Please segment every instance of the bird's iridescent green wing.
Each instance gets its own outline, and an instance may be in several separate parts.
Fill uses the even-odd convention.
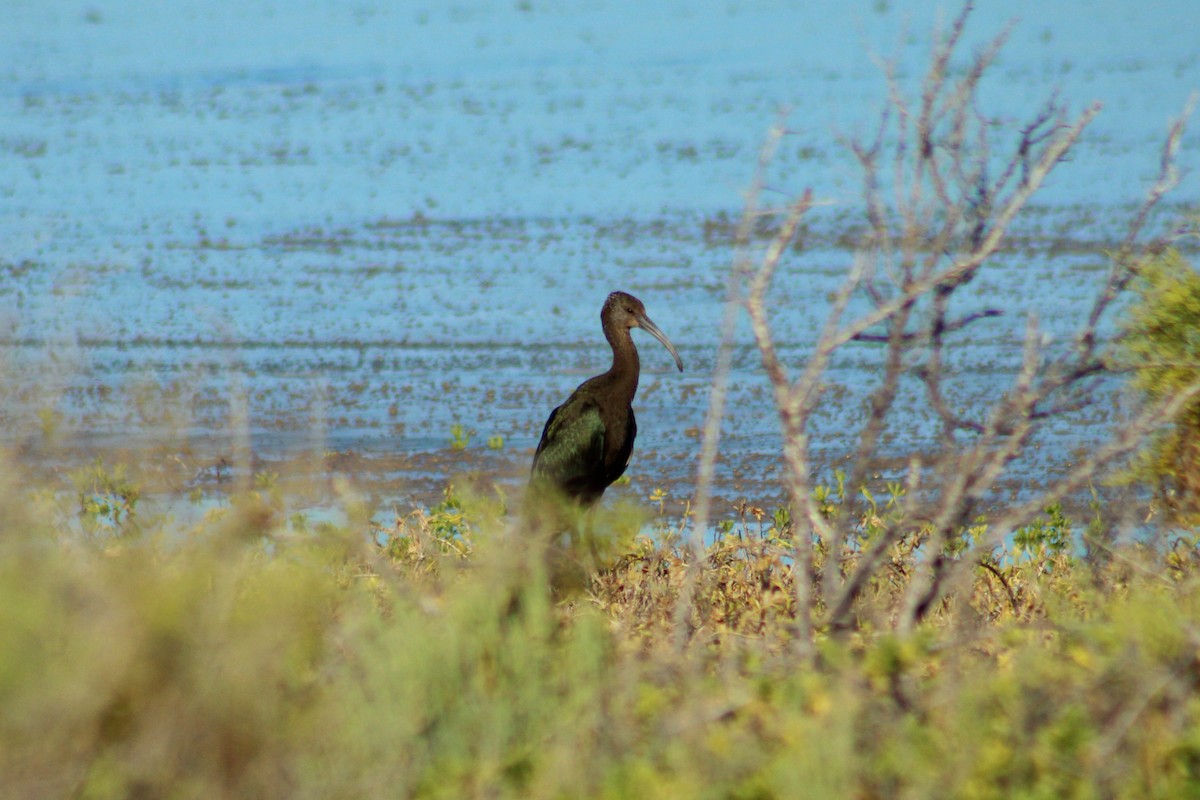
[[[544,480],[558,487],[560,491],[570,493],[595,480],[598,467],[603,464],[605,428],[598,406],[589,399],[581,402],[565,404],[555,409],[546,423],[534,460],[532,473],[535,479]]]

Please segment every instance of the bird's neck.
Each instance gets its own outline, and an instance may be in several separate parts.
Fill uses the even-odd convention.
[[[628,400],[632,401],[637,389],[640,370],[640,360],[629,329],[623,328],[616,330],[605,329],[605,333],[613,351],[613,362],[608,374],[610,380]]]

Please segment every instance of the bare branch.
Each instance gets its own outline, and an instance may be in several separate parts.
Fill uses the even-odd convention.
[[[1163,197],[1178,185],[1179,177],[1176,161],[1184,129],[1200,97],[1200,93],[1193,93],[1189,98],[1181,115],[1170,127],[1160,156],[1158,177],[1131,222],[1125,238],[1112,259],[1106,285],[1096,299],[1085,326],[1076,339],[1081,357],[1090,356],[1095,350],[1097,329],[1100,321],[1113,302],[1125,289],[1136,273],[1137,267],[1133,255],[1137,250],[1137,243],[1152,212],[1160,203]]]
[[[1083,408],[1090,400],[1084,392],[1111,370],[1095,342],[1099,322],[1135,273],[1139,237],[1152,210],[1179,179],[1173,162],[1182,137],[1182,120],[1170,130],[1156,184],[1133,222],[1102,292],[1069,352],[1048,351],[1036,317],[1028,316],[1022,358],[1005,393],[986,408],[957,409],[950,358],[960,340],[953,335],[981,320],[1002,315],[996,307],[963,311],[954,301],[997,254],[1014,220],[1076,144],[1101,108],[1096,103],[1069,117],[1055,94],[1021,127],[1000,159],[992,154],[996,125],[977,107],[978,90],[1009,35],[1009,28],[993,39],[953,78],[950,66],[972,8],[967,4],[935,47],[915,103],[905,94],[894,64],[884,64],[889,103],[867,141],[847,143],[861,171],[866,231],[803,368],[785,363],[774,342],[766,295],[812,201],[810,191],[788,206],[754,268],[739,262],[738,272],[746,282],[745,304],[781,421],[792,511],[799,653],[809,657],[818,625],[834,632],[850,629],[858,596],[877,579],[896,597],[894,625],[908,631],[949,594],[959,592],[978,564],[999,579],[1017,613],[1014,589],[986,558],[1000,537],[1121,459],[1182,405],[1148,408],[1108,444],[1030,499],[1004,511],[973,545],[963,539],[1015,461],[1025,453],[1046,420]],[[847,471],[850,498],[866,487],[881,462],[879,450],[897,425],[895,407],[914,376],[938,431],[928,468],[916,457],[909,461],[904,502],[892,502],[866,526],[860,513],[829,514],[817,500],[810,440],[813,419],[825,398],[823,379],[837,353],[852,342],[877,345],[878,369]],[[898,580],[887,572],[899,552],[909,552],[917,539],[924,554]],[[866,299],[865,310],[850,315],[851,298]]]
[[[800,223],[812,206],[812,193],[809,189],[791,207],[780,229],[769,245],[759,267],[750,279],[745,303],[767,375],[775,388],[778,402],[786,401],[790,386],[786,370],[780,361],[773,342],[766,313],[765,294],[776,271],[781,257],[794,238]]]
[[[695,514],[688,544],[689,559],[684,585],[677,600],[674,619],[677,645],[682,647],[688,639],[688,622],[691,615],[704,535],[707,530],[711,506],[711,494],[722,419],[727,396],[728,376],[731,368],[734,333],[741,300],[742,284],[752,268],[749,250],[755,225],[760,216],[759,203],[767,172],[785,132],[785,112],[781,112],[761,148],[755,175],[747,193],[745,209],[735,235],[735,260],[727,282],[725,310],[722,323],[721,335],[711,387],[709,407],[703,431],[695,494]]]
[[[1046,507],[1057,502],[1091,482],[1105,467],[1137,450],[1150,433],[1176,417],[1182,409],[1200,395],[1200,380],[1185,390],[1145,409],[1134,419],[1119,428],[1114,438],[1072,468],[1070,472],[1053,483],[1042,493],[1009,510],[988,526],[986,533],[977,543],[971,552],[989,551],[1002,544],[1011,533],[1032,521]],[[973,562],[968,557],[949,563],[941,576],[929,587],[925,597],[927,604],[940,595],[948,594],[961,587],[964,574]],[[909,627],[919,620],[902,618],[901,623]]]

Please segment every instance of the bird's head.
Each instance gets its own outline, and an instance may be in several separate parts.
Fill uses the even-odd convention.
[[[643,303],[637,298],[625,292],[618,291],[610,294],[606,300],[601,313],[602,322],[606,325],[611,324],[620,329],[642,328],[660,341],[673,357],[679,370],[683,372],[683,363],[676,349],[668,338],[648,316]]]

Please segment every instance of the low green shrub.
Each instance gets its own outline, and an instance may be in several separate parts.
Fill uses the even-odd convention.
[[[1121,338],[1123,366],[1132,370],[1131,386],[1137,394],[1151,401],[1174,395],[1195,382],[1200,369],[1200,274],[1177,250],[1167,250],[1142,261],[1134,287],[1137,296],[1128,312]],[[1157,486],[1157,497],[1170,518],[1186,524],[1200,522],[1200,404],[1199,400],[1190,403],[1171,426],[1154,438],[1131,470],[1131,477]]]
[[[277,496],[248,490],[189,526],[160,516],[131,530],[80,526],[79,514],[107,515],[33,486],[4,488],[0,558],[0,782],[11,797],[151,797],[598,797],[1187,797],[1200,790],[1200,600],[1196,549],[1128,547],[1097,566],[1052,543],[1068,522],[1058,510],[1023,535],[1023,558],[1001,557],[978,574],[972,597],[947,604],[907,637],[881,626],[896,595],[884,584],[863,595],[862,624],[850,637],[819,638],[816,663],[795,656],[794,593],[786,513],[751,515],[706,550],[691,630],[680,639],[674,611],[687,571],[675,537],[637,538],[575,592],[554,588],[544,551],[492,502],[448,495],[444,504],[367,533],[362,510],[349,509],[347,525],[295,525]],[[898,577],[921,555],[912,551],[895,555]],[[597,535],[615,525],[602,508],[591,522]]]

